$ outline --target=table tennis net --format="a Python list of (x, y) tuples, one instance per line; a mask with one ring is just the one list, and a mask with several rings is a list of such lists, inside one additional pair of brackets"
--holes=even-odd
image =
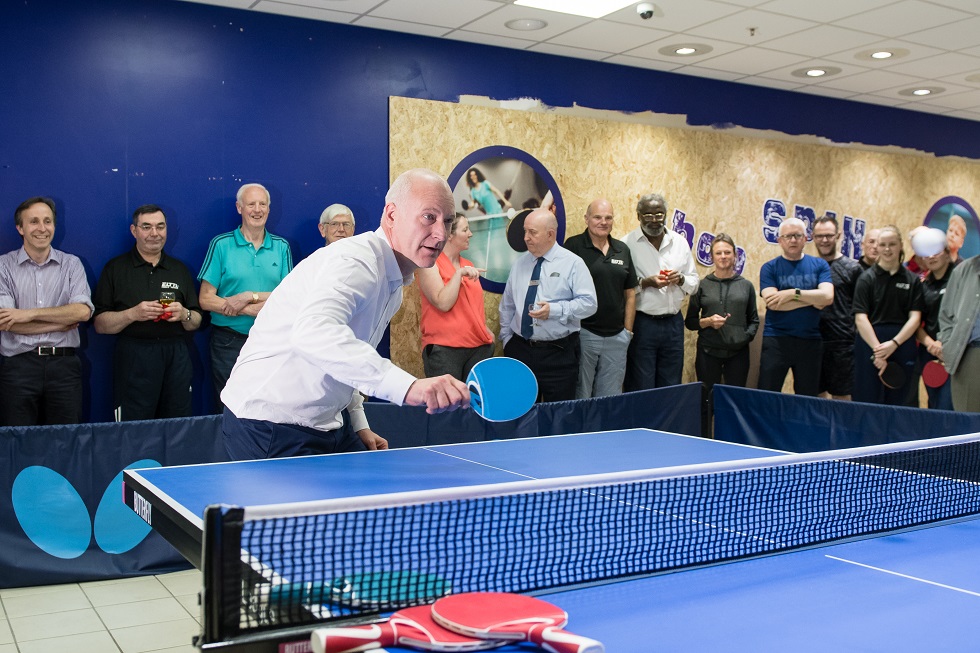
[(980, 434), (881, 447), (696, 466), (404, 494), (243, 510), (226, 527), (240, 543), (241, 556), (227, 556), (222, 573), (226, 591), (238, 597), (237, 623), (243, 632), (323, 620), (347, 620), (428, 602), (447, 592), (488, 591), (539, 592), (751, 557), (977, 514), (980, 510)]

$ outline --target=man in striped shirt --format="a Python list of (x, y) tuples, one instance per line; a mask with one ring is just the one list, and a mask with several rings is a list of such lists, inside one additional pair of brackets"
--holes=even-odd
[(52, 248), (51, 243), (55, 233), (56, 211), (54, 202), (50, 198), (34, 197), (23, 202), (15, 211), (15, 225), (23, 240), (23, 247), (0, 256), (0, 353), (5, 359), (0, 370), (0, 426), (26, 426), (42, 424), (69, 424), (81, 422), (82, 414), (82, 390), (81, 363), (75, 352), (80, 343), (78, 324), (91, 318), (93, 310), (90, 289), (81, 261), (77, 257)]

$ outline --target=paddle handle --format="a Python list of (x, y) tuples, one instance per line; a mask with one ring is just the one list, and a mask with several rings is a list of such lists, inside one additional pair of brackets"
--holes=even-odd
[(389, 623), (385, 623), (362, 626), (327, 628), (322, 628), (314, 630), (311, 635), (311, 645), (314, 653), (357, 653), (396, 645), (396, 633)]
[(574, 634), (556, 627), (540, 625), (534, 627), (528, 631), (528, 641), (552, 653), (604, 653), (604, 644), (595, 640)]

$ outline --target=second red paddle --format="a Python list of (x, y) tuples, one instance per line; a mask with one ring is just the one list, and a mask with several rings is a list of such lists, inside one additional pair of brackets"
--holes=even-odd
[(315, 653), (355, 653), (390, 646), (406, 647), (426, 651), (456, 652), (477, 651), (501, 646), (506, 642), (474, 638), (447, 630), (433, 621), (429, 606), (419, 606), (396, 611), (387, 622), (362, 626), (318, 628), (311, 633), (311, 647)]
[(923, 365), (922, 376), (923, 381), (928, 388), (938, 388), (945, 384), (949, 377), (949, 375), (943, 365), (936, 360), (931, 360)]
[(568, 616), (563, 610), (545, 601), (525, 595), (491, 592), (473, 592), (446, 596), (436, 601), (432, 608), (432, 618), (439, 624), (450, 630), (475, 638), (530, 642), (554, 653), (603, 653), (604, 647), (600, 642), (570, 633), (561, 629), (567, 622)]

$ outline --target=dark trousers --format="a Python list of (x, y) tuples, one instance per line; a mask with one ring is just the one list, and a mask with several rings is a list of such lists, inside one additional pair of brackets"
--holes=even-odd
[(533, 372), (538, 382), (538, 400), (542, 402), (562, 401), (575, 399), (580, 355), (579, 333), (575, 332), (566, 337), (552, 341), (529, 341), (514, 333), (504, 348), (504, 354), (525, 363)]
[(624, 385), (624, 391), (635, 391), (681, 384), (683, 370), (684, 348), (684, 331), (683, 318), (679, 313), (664, 317), (653, 316), (637, 311), (634, 326), (634, 335), (627, 352), (627, 369)]
[(40, 356), (34, 351), (4, 359), (0, 369), (0, 426), (24, 426), (80, 423), (82, 414), (82, 396), (81, 363), (77, 356)]
[(470, 348), (451, 347), (433, 344), (429, 344), (423, 350), (422, 355), (425, 377), (431, 377), (449, 374), (461, 381), (465, 382), (473, 366), (477, 363), (493, 356), (493, 345), (489, 344), (478, 347)]
[(745, 387), (748, 377), (750, 362), (750, 351), (748, 345), (729, 358), (722, 358), (706, 353), (701, 346), (697, 346), (695, 365), (697, 380), (703, 383), (702, 402), (702, 437), (712, 437), (712, 422), (713, 418), (712, 403), (712, 393), (714, 385), (722, 383), (733, 386)]
[(193, 368), (186, 340), (182, 337), (153, 340), (118, 337), (113, 356), (113, 384), (114, 412), (116, 421), (127, 421), (183, 417), (192, 416), (192, 385)]
[[(907, 405), (911, 385), (918, 382), (915, 375), (916, 353), (915, 339), (911, 338), (903, 344), (889, 357), (888, 361), (899, 363), (906, 374), (906, 382), (900, 387), (890, 390), (880, 380), (879, 371), (871, 361), (872, 348), (858, 335), (855, 340), (854, 357), (854, 385), (851, 399), (855, 401), (896, 406), (903, 406)], [(872, 326), (880, 342), (884, 342), (895, 337), (903, 326), (894, 324), (881, 324)]]
[(233, 330), (221, 327), (212, 326), (209, 345), (213, 397), (212, 410), (213, 414), (221, 414), (223, 409), (220, 396), (241, 351), (247, 339), (247, 335), (241, 334)]
[(336, 453), (367, 450), (365, 445), (352, 430), (345, 410), (343, 426), (333, 431), (324, 431), (292, 424), (282, 424), (261, 420), (239, 418), (225, 407), (222, 419), (222, 430), (226, 452), (231, 460), (247, 460)]
[(820, 388), (821, 366), (823, 341), (783, 336), (769, 336), (763, 338), (758, 389), (781, 393), (787, 373), (792, 369), (794, 378), (794, 394), (805, 396), (818, 396)]

